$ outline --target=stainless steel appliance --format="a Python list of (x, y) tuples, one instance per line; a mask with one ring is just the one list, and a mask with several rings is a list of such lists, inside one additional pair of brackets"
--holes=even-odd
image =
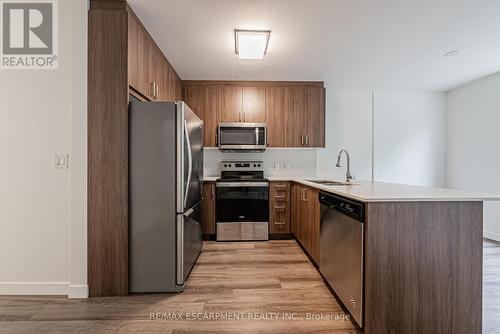
[(363, 296), (362, 292), (363, 286), (363, 230), (365, 218), (365, 208), (363, 203), (356, 202), (331, 194), (320, 192), (319, 199), (321, 206), (320, 239), (320, 271), (359, 326), (362, 327)]
[(202, 207), (203, 143), (203, 122), (182, 102), (171, 102), (159, 103), (132, 101), (130, 105), (130, 136), (129, 140), (130, 182), (130, 231), (129, 235), (130, 255), (130, 292), (165, 292), (182, 291), (186, 280), (202, 248), (202, 235), (200, 223)]
[(221, 176), (216, 183), (216, 241), (233, 241), (268, 240), (269, 220), (269, 184), (268, 180), (264, 178), (264, 166), (262, 161), (225, 161), (221, 163)]
[(220, 150), (228, 152), (240, 152), (244, 151), (251, 152), (260, 152), (265, 151), (267, 144), (267, 128), (265, 123), (219, 123), (218, 132), (218, 146)]

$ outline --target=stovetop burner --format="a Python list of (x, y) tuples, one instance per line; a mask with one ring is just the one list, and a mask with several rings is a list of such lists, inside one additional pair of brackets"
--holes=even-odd
[(221, 177), (216, 181), (237, 182), (239, 181), (244, 182), (259, 182), (268, 181), (264, 177), (264, 165), (263, 161), (222, 161), (221, 164)]

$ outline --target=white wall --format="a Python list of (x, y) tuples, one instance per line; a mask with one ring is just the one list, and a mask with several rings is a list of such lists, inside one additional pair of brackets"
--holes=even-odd
[(371, 180), (372, 176), (372, 92), (368, 91), (335, 91), (327, 86), (326, 139), (326, 149), (318, 149), (318, 176), (323, 178), (332, 177), (336, 179), (344, 179), (346, 170), (345, 157), (342, 158), (343, 165), (340, 169), (335, 166), (337, 159), (338, 152), (342, 149), (346, 149), (350, 152), (351, 158), (351, 172), (358, 179), (367, 180)]
[[(74, 293), (81, 294), (86, 292), (86, 263), (82, 262), (81, 254), (85, 251), (81, 233), (86, 229), (86, 219), (82, 214), (86, 211), (84, 171), (87, 167), (78, 164), (84, 163), (86, 135), (84, 128), (86, 109), (86, 30), (87, 10), (85, 1), (75, 0), (71, 1), (59, 1), (59, 70), (21, 71), (2, 71), (0, 78), (0, 150), (3, 158), (0, 167), (0, 294), (68, 294), (73, 272), (78, 286)], [(79, 154), (70, 157), (70, 169), (53, 169), (53, 156), (57, 153), (71, 153), (75, 151)], [(70, 253), (72, 234), (80, 243), (74, 251)]]
[(441, 187), (445, 186), (446, 136), (446, 97), (444, 93), (432, 92), (422, 92), (376, 91), (374, 95), (374, 175), (376, 181), (384, 181), (398, 183)]
[(345, 161), (340, 169), (335, 167), (337, 155), (340, 149), (345, 148), (351, 153), (351, 170), (356, 178), (362, 180), (372, 180), (372, 170), (376, 181), (381, 181), (429, 186), (445, 186), (446, 103), (445, 94), (436, 92), (378, 91), (335, 91), (327, 89), (326, 142), (326, 149), (318, 149), (318, 176), (340, 179), (345, 178)]
[[(493, 75), (448, 92), (448, 123), (447, 146), (447, 187), (481, 192), (500, 193), (500, 73)], [(500, 203), (485, 203), (484, 212), (484, 230), (486, 236), (500, 241)]]

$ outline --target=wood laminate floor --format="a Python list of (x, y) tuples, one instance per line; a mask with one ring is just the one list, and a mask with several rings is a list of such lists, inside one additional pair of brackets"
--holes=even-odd
[[(339, 315), (344, 312), (326, 287), (320, 276), (295, 241), (285, 240), (256, 243), (225, 243), (205, 242), (203, 252), (189, 279), (186, 290), (180, 294), (137, 295), (128, 297), (94, 298), (83, 300), (72, 300), (62, 297), (0, 296), (0, 333), (179, 333), (355, 333), (359, 332), (349, 320), (307, 320), (307, 314)], [(483, 325), (484, 333), (500, 333), (500, 243), (484, 240), (484, 296)], [(240, 316), (240, 320), (224, 320), (218, 319), (192, 320), (199, 316)], [(159, 313), (160, 320), (150, 320), (150, 313)], [(170, 314), (183, 319), (169, 320), (164, 319)], [(283, 320), (285, 314), (297, 320)], [(251, 313), (254, 319), (248, 319)], [(267, 315), (268, 319), (261, 318)]]
[[(65, 297), (0, 297), (0, 333), (151, 333), (344, 333), (358, 333), (355, 327), (349, 320), (307, 319), (309, 313), (317, 316), (326, 315), (332, 317), (345, 315), (342, 309), (326, 287), (321, 277), (296, 242), (291, 240), (277, 240), (268, 242), (230, 243), (205, 242), (203, 251), (189, 278), (186, 290), (179, 294), (138, 295), (118, 298), (93, 298), (86, 300), (70, 300)], [(192, 320), (199, 317), (218, 317), (241, 317), (237, 320), (210, 319)], [(159, 313), (160, 320), (150, 320), (150, 313)], [(164, 319), (174, 314), (181, 319), (169, 320)]]

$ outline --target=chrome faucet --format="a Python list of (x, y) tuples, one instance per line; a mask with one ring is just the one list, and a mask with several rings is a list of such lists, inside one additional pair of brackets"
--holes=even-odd
[(341, 159), (342, 153), (344, 153), (346, 154), (347, 162), (346, 179), (346, 183), (350, 183), (350, 182), (353, 178), (353, 177), (350, 170), (350, 156), (348, 151), (344, 149), (343, 149), (339, 152), (337, 160), (336, 167), (341, 167)]

